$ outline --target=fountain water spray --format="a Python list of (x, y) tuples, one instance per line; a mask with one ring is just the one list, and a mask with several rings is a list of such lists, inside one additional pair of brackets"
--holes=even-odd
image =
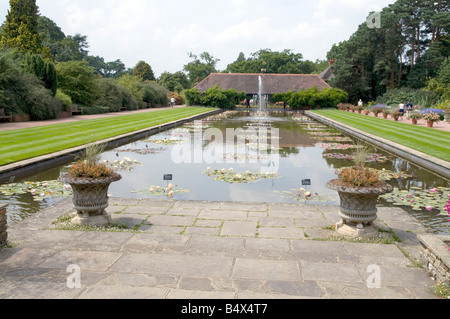
[(259, 90), (258, 94), (259, 98), (259, 111), (262, 111), (263, 107), (263, 83), (262, 78), (263, 77), (259, 76)]

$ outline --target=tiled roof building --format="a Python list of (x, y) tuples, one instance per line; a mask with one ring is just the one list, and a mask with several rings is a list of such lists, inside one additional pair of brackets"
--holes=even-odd
[(244, 92), (249, 95), (258, 95), (260, 88), (259, 76), (262, 80), (262, 95), (271, 95), (277, 93), (283, 93), (291, 91), (296, 92), (305, 89), (316, 87), (321, 91), (325, 88), (332, 88), (318, 75), (281, 74), (254, 74), (232, 73), (212, 73), (195, 87), (200, 92), (204, 92), (213, 87), (219, 85), (221, 89), (225, 90), (234, 89), (239, 92)]

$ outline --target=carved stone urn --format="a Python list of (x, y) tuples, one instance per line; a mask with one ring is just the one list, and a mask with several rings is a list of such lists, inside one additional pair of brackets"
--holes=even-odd
[(108, 190), (111, 183), (121, 180), (121, 175), (114, 173), (106, 177), (94, 178), (74, 177), (68, 174), (62, 175), (60, 176), (59, 181), (68, 184), (72, 187), (74, 208), (77, 211), (73, 215), (72, 223), (76, 225), (87, 226), (108, 226), (111, 221), (111, 216), (105, 211), (109, 204)]
[(384, 181), (380, 186), (372, 187), (366, 187), (350, 186), (337, 179), (329, 181), (326, 185), (327, 188), (337, 191), (340, 198), (340, 209), (339, 216), (341, 217), (341, 221), (336, 225), (336, 231), (340, 234), (352, 237), (358, 237), (373, 236), (377, 234), (378, 230), (373, 227), (373, 223), (377, 218), (377, 214), (378, 210), (376, 206), (378, 201), (379, 196), (393, 191), (393, 187)]

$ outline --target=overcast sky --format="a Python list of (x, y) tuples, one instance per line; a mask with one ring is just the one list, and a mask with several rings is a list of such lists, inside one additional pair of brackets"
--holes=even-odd
[[(173, 72), (181, 71), (184, 65), (190, 62), (189, 51), (198, 55), (206, 51), (221, 60), (218, 64), (218, 70), (224, 70), (226, 66), (236, 60), (241, 51), (247, 56), (261, 49), (270, 49), (275, 52), (289, 49), (296, 53), (301, 53), (307, 60), (325, 59), (333, 44), (346, 40), (356, 31), (359, 24), (365, 22), (370, 12), (377, 11), (395, 2), (395, 0), (230, 0), (129, 0), (125, 1), (113, 0), (37, 0), (40, 14), (52, 19), (66, 35), (73, 35), (77, 33), (88, 36), (89, 54), (103, 57), (107, 62), (120, 59), (129, 67), (134, 67), (138, 61), (143, 60), (150, 64), (157, 77), (164, 71)], [(4, 21), (9, 9), (9, 0), (0, 0), (0, 21)]]

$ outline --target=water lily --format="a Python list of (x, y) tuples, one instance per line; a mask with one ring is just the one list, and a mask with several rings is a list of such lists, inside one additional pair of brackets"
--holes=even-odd
[(430, 206), (426, 206), (426, 210), (429, 211), (431, 211), (433, 208)]

